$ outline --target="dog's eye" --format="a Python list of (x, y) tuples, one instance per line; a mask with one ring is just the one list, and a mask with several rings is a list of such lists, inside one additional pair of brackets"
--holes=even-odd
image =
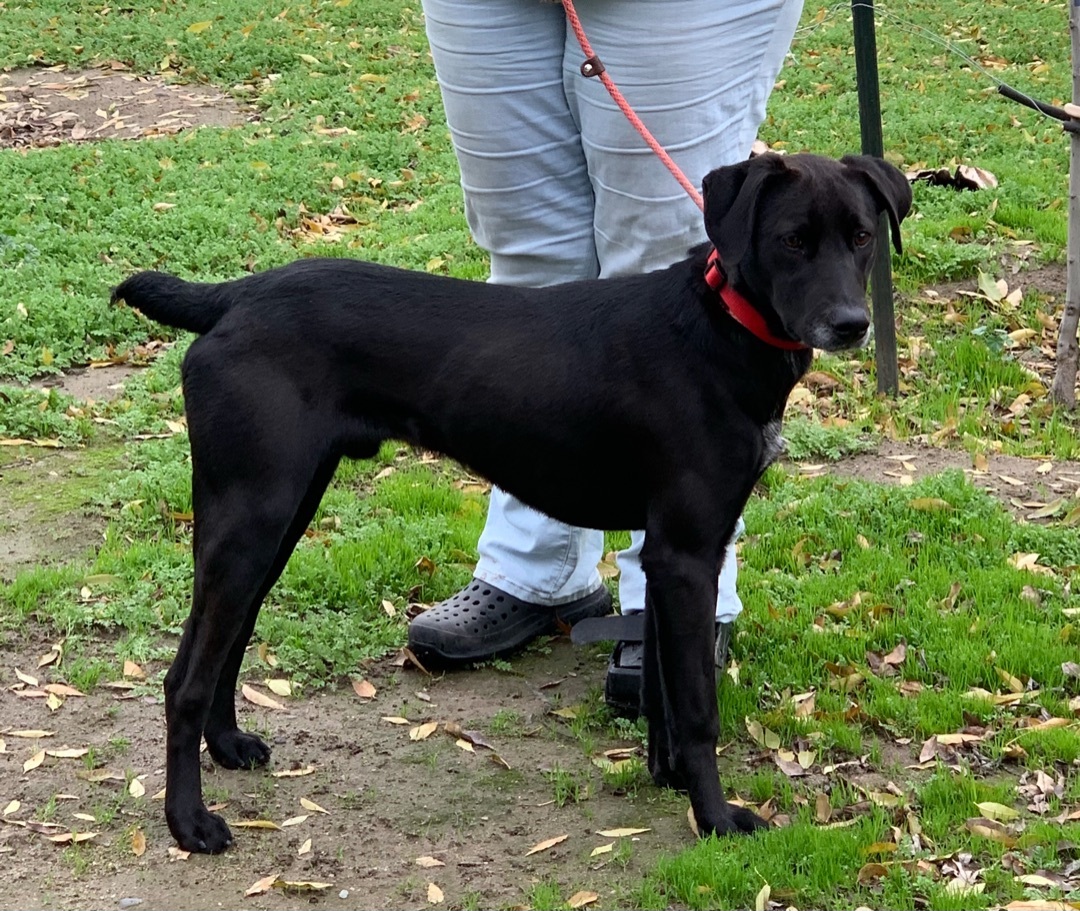
[(784, 246), (791, 250), (801, 250), (803, 246), (801, 238), (796, 234), (785, 235), (782, 239)]
[(853, 240), (856, 246), (860, 247), (864, 247), (872, 241), (872, 234), (867, 231), (857, 231), (854, 236)]

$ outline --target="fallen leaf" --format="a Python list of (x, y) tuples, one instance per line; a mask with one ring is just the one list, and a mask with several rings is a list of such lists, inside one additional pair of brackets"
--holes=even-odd
[(286, 828), (301, 824), (310, 818), (310, 814), (302, 814), (304, 815), (295, 816), (285, 820), (281, 824), (281, 828)]
[(755, 898), (755, 911), (766, 911), (769, 907), (769, 899), (771, 895), (771, 886), (766, 882)]
[(142, 828), (138, 828), (132, 833), (131, 846), (133, 854), (137, 857), (141, 857), (146, 852), (146, 839)]
[(123, 668), (123, 676), (128, 678), (137, 679), (145, 679), (146, 675), (142, 668), (136, 663), (129, 660), (125, 660)]
[(646, 833), (652, 830), (649, 828), (615, 828), (617, 829), (602, 830), (595, 833), (603, 837), (610, 838), (628, 837)]
[(278, 879), (273, 885), (273, 888), (288, 891), (296, 891), (303, 892), (320, 891), (328, 889), (332, 887), (333, 883), (310, 881), (290, 881)]
[(751, 737), (758, 745), (771, 750), (779, 749), (781, 742), (779, 736), (768, 728), (764, 728), (760, 723), (747, 717), (745, 720), (746, 727)]
[(16, 677), (21, 681), (31, 687), (39, 687), (39, 682), (38, 678), (22, 672), (17, 668), (15, 670)]
[(58, 750), (46, 750), (46, 755), (54, 758), (67, 759), (81, 758), (89, 753), (89, 748), (67, 748)]
[(429, 883), (427, 891), (427, 899), (430, 904), (438, 904), (444, 902), (444, 895), (442, 890), (434, 883)]
[(312, 848), (312, 839), (308, 837), (298, 849), (297, 854), (301, 857), (311, 852)]
[(305, 776), (311, 774), (315, 771), (315, 767), (310, 765), (303, 768), (297, 769), (275, 771), (271, 773), (271, 777), (280, 778), (296, 777)]
[(145, 787), (137, 777), (131, 780), (127, 790), (131, 797), (136, 798), (142, 798), (145, 794)]
[(265, 893), (269, 891), (279, 879), (279, 874), (275, 873), (265, 877), (255, 882), (244, 894), (248, 897)]
[(230, 822), (230, 825), (235, 828), (267, 829), (269, 830), (280, 831), (282, 827), (270, 820), (262, 819), (246, 820)]
[(94, 832), (83, 832), (81, 833), (71, 832), (48, 836), (44, 837), (55, 844), (73, 844), (88, 841), (96, 837), (98, 833)]
[(580, 891), (572, 895), (567, 901), (568, 908), (575, 909), (580, 908), (598, 901), (599, 897), (598, 893), (590, 891)]
[(25, 773), (37, 768), (43, 763), (46, 755), (45, 750), (40, 750), (29, 759), (24, 762), (23, 767), (24, 774)]
[(612, 852), (615, 842), (612, 842), (605, 845), (596, 846), (590, 853), (590, 857), (593, 857)]
[(357, 696), (364, 699), (371, 699), (375, 697), (377, 690), (367, 679), (357, 681), (357, 680), (352, 681), (352, 687)]
[(285, 706), (263, 693), (244, 683), (241, 690), (243, 697), (248, 701), (258, 706), (275, 710), (285, 710)]
[(407, 725), (411, 723), (408, 719), (400, 716), (383, 716), (381, 720), (382, 720), (395, 725)]
[(267, 688), (276, 695), (283, 697), (288, 697), (292, 695), (291, 683), (287, 680), (279, 678), (271, 678), (264, 681)]
[(415, 864), (424, 868), (432, 868), (445, 866), (444, 862), (430, 856), (422, 856), (415, 859)]
[(417, 741), (421, 741), (426, 739), (438, 729), (438, 722), (427, 722), (411, 729), (409, 733), (410, 740)]
[(39, 739), (54, 736), (56, 731), (34, 730), (14, 730), (7, 733), (11, 736), (28, 739)]
[(524, 856), (530, 856), (547, 850), (567, 840), (569, 836), (568, 834), (558, 835), (540, 842), (533, 846)]
[(983, 802), (975, 804), (983, 816), (998, 822), (1008, 822), (1017, 819), (1020, 815), (1019, 811), (1011, 807), (999, 803), (991, 802)]
[(318, 804), (305, 797), (301, 797), (299, 802), (304, 808), (314, 812), (325, 814), (329, 815), (329, 811), (328, 811)]

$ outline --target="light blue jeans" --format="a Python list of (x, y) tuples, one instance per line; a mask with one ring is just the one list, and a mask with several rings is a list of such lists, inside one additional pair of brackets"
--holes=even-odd
[[(423, 0), (427, 32), (461, 174), (468, 224), (477, 243), (490, 253), (492, 282), (541, 287), (571, 280), (622, 276), (660, 269), (685, 256), (690, 247), (705, 240), (701, 213), (621, 113), (598, 79), (582, 77), (579, 68), (584, 56), (558, 2), (547, 0)], [(576, 8), (592, 47), (639, 116), (694, 184), (710, 170), (746, 159), (801, 13), (802, 0), (577, 0)], [(597, 568), (603, 549), (603, 532), (572, 527), (540, 514), (497, 487), (492, 493), (475, 575), (525, 601), (552, 606), (575, 600), (601, 586)], [(644, 608), (645, 581), (639, 558), (644, 532), (634, 531), (629, 548), (618, 555), (622, 612)], [(737, 571), (733, 540), (729, 543), (719, 581), (717, 620), (732, 621), (743, 608), (734, 587)]]

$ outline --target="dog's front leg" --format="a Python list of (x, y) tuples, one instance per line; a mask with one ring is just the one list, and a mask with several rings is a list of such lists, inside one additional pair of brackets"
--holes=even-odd
[(647, 579), (643, 706), (649, 725), (649, 769), (657, 784), (687, 789), (701, 835), (750, 832), (767, 824), (749, 811), (726, 803), (717, 774), (715, 750), (719, 730), (713, 649), (718, 560), (710, 549), (692, 556), (663, 540), (650, 547), (648, 537), (641, 556)]

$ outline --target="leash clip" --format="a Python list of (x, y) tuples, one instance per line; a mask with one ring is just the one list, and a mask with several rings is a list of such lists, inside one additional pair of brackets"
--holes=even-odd
[(605, 66), (597, 55), (594, 54), (581, 63), (580, 71), (584, 77), (595, 77), (605, 72)]

